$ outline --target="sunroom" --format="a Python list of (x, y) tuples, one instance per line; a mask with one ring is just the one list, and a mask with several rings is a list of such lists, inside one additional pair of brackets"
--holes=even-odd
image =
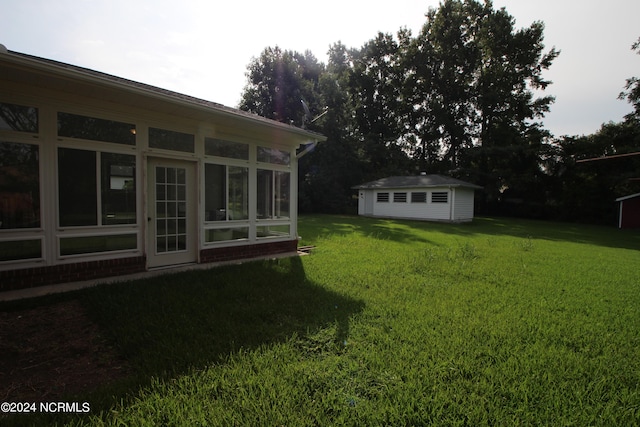
[(10, 51), (0, 52), (0, 291), (4, 290), (103, 277), (187, 264), (228, 260), (295, 251), (297, 244), (297, 147), (325, 140), (321, 135), (216, 104), (98, 72)]

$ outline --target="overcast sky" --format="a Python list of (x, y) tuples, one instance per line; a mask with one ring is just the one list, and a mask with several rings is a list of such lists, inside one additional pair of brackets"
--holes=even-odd
[[(438, 0), (362, 0), (325, 0), (321, 1), (257, 0), (215, 2), (208, 0), (0, 0), (0, 43), (12, 50), (85, 67), (231, 106), (236, 107), (246, 80), (246, 66), (269, 45), (302, 52), (309, 50), (322, 62), (326, 63), (328, 47), (339, 40), (348, 47), (360, 47), (379, 32), (396, 33), (400, 27), (407, 27), (416, 34), (425, 21), (424, 15), (430, 6), (438, 7)], [(554, 82), (545, 93), (556, 97), (556, 102), (544, 120), (545, 126), (557, 136), (591, 134), (608, 121), (618, 122), (632, 109), (629, 103), (616, 99), (627, 78), (640, 75), (640, 57), (631, 50), (631, 44), (640, 37), (640, 0), (579, 1), (559, 0), (494, 0), (494, 8), (505, 7), (516, 20), (516, 28), (525, 27), (538, 20), (545, 23), (545, 46), (560, 49), (561, 54), (544, 76)]]

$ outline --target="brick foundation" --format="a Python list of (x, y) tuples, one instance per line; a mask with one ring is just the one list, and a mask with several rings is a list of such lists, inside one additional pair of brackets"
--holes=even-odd
[(297, 251), (298, 240), (280, 242), (268, 242), (249, 245), (219, 248), (205, 249), (200, 251), (200, 257), (201, 263), (219, 262), (258, 257), (268, 255), (273, 255)]
[[(49, 285), (89, 280), (142, 272), (146, 270), (146, 256), (138, 257), (93, 261), (42, 267), (34, 267), (5, 271), (0, 271), (0, 292)], [(201, 250), (200, 255), (201, 263), (223, 262), (291, 252), (296, 252), (298, 240), (270, 242), (239, 246), (216, 248)]]
[(42, 267), (36, 267), (5, 271), (0, 271), (0, 291), (7, 291), (63, 283), (88, 280), (134, 273), (145, 271), (146, 267), (146, 257), (138, 257), (93, 261)]

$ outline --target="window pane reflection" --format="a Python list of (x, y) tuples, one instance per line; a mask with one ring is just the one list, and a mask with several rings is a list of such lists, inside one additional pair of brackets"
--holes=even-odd
[(0, 130), (7, 130), (36, 133), (39, 131), (38, 114), (38, 109), (34, 107), (23, 106), (19, 105), (4, 103), (0, 103)]
[(31, 228), (36, 228), (40, 226), (39, 160), (39, 147), (35, 145), (0, 141), (0, 229)]
[(130, 155), (107, 153), (101, 153), (102, 203), (102, 215), (103, 225), (124, 224), (136, 224), (136, 192), (135, 169), (135, 156)]
[(193, 153), (195, 145), (195, 137), (191, 134), (155, 128), (149, 128), (149, 145), (151, 148), (155, 148)]
[(129, 145), (135, 145), (136, 141), (136, 126), (133, 124), (66, 113), (58, 112), (58, 136), (83, 139)]
[(65, 148), (58, 148), (59, 216), (60, 226), (82, 226), (97, 225), (97, 199), (96, 152)]

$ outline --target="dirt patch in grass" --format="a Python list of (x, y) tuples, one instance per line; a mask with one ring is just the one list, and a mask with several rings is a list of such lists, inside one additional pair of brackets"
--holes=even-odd
[(0, 313), (0, 401), (9, 402), (43, 402), (59, 400), (65, 396), (80, 394), (94, 389), (98, 386), (125, 377), (130, 373), (130, 369), (101, 336), (98, 326), (91, 321), (79, 301), (71, 300), (35, 308)]

